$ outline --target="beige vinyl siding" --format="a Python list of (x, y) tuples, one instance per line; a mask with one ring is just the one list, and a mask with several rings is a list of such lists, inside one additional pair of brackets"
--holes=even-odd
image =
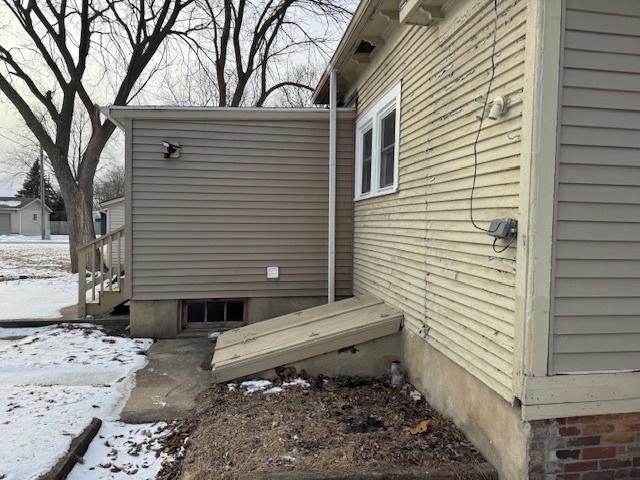
[(125, 225), (125, 202), (123, 198), (121, 201), (111, 204), (106, 207), (107, 213), (107, 231), (110, 232), (116, 230), (121, 227)]
[[(124, 226), (125, 226), (125, 199), (123, 198), (120, 200), (110, 204), (104, 208), (107, 213), (107, 233), (110, 233)], [(125, 261), (125, 240), (121, 238), (113, 243), (111, 255), (113, 269), (122, 268)]]
[(551, 367), (552, 373), (565, 372), (640, 369), (640, 2), (632, 0), (613, 0), (606, 2), (591, 0), (566, 0), (561, 101), (555, 244), (553, 326)]
[[(515, 296), (515, 247), (496, 255), (492, 249), (492, 238), (472, 226), (469, 219), (470, 196), (473, 172), (473, 145), (477, 131), (480, 106), (473, 98), (486, 92), (490, 71), (490, 60), (494, 25), (493, 2), (460, 1), (453, 4), (455, 10), (445, 11), (445, 19), (436, 27), (399, 26), (358, 84), (358, 111), (360, 115), (398, 81), (402, 80), (400, 127), (399, 191), (395, 194), (357, 202), (354, 211), (354, 293), (370, 292), (404, 311), (407, 326), (422, 335), (433, 346), (506, 398), (511, 399)], [(511, 100), (507, 116), (497, 121), (486, 120), (478, 145), (478, 166), (474, 210), (476, 221), (486, 229), (493, 218), (518, 216), (520, 141), (524, 70), (525, 2), (514, 0), (499, 1), (499, 21), (496, 51), (496, 73), (490, 97), (505, 95)]]
[[(132, 298), (136, 300), (244, 297), (327, 296), (328, 116), (314, 115), (302, 120), (286, 120), (286, 112), (281, 120), (133, 120), (132, 165)], [(352, 250), (353, 114), (339, 121), (337, 153), (336, 292), (338, 296), (351, 296)], [(183, 145), (180, 159), (162, 159), (162, 139)], [(266, 280), (266, 266), (280, 266), (280, 280)]]

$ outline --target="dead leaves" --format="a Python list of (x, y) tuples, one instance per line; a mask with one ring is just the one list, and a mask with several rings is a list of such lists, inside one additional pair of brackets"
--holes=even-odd
[(425, 419), (417, 423), (414, 427), (409, 430), (412, 435), (416, 435), (426, 433), (428, 429), (430, 421)]

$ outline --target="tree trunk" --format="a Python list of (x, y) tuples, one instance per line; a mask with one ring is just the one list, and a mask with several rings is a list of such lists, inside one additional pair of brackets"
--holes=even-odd
[(73, 273), (78, 273), (78, 262), (77, 251), (78, 247), (95, 239), (95, 232), (93, 218), (93, 212), (92, 191), (86, 192), (80, 187), (76, 183), (66, 186), (61, 185), (61, 189), (65, 202), (69, 232), (69, 244), (71, 260), (71, 268)]

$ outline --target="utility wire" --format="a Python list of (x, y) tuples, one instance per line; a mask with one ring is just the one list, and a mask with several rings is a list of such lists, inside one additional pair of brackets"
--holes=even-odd
[(484, 100), (482, 112), (478, 128), (473, 146), (474, 163), (473, 176), (473, 181), (470, 196), (470, 207), (469, 211), (471, 224), (478, 230), (489, 233), (495, 232), (495, 230), (487, 229), (480, 226), (475, 222), (473, 211), (473, 202), (477, 179), (478, 161), (478, 154), (477, 147), (482, 130), (487, 106), (489, 101), (489, 97), (495, 76), (496, 65), (495, 64), (495, 56), (497, 39), (498, 19), (498, 0), (494, 0), (494, 24), (493, 41), (491, 57), (491, 73)]

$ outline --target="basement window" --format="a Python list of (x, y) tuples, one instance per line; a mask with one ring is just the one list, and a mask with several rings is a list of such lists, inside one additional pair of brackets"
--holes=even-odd
[(401, 84), (398, 83), (356, 121), (356, 145), (355, 200), (359, 200), (388, 194), (396, 192), (398, 188), (399, 138), (400, 132), (400, 106)]
[(215, 299), (213, 300), (191, 300), (183, 302), (184, 308), (183, 307), (184, 317), (187, 324), (196, 325), (207, 325), (209, 324), (214, 325), (237, 324), (244, 323), (245, 319), (245, 302), (242, 300), (221, 300)]

